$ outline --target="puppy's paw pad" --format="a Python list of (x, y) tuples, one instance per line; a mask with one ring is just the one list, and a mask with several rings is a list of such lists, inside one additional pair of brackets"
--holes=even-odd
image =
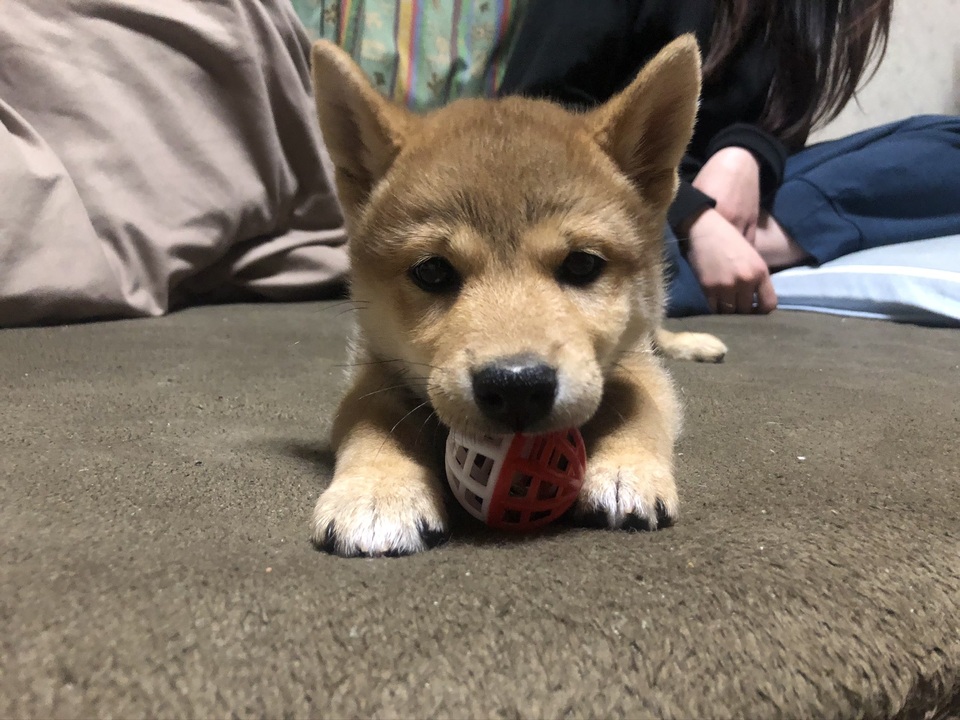
[(647, 472), (638, 472), (622, 467), (614, 469), (601, 467), (589, 473), (574, 511), (574, 519), (578, 524), (588, 527), (616, 528), (633, 531), (650, 531), (670, 527), (677, 517), (678, 499), (673, 479), (669, 469), (654, 465), (649, 467)]
[(407, 490), (352, 492), (339, 483), (321, 495), (314, 512), (312, 542), (318, 550), (346, 557), (396, 557), (415, 553), (441, 545), (448, 537), (446, 514), (442, 499), (429, 491), (411, 492)]

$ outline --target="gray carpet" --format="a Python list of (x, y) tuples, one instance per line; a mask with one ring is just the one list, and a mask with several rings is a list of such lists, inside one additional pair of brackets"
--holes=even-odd
[(406, 559), (340, 560), (314, 552), (308, 541), (308, 512), (332, 470), (324, 439), (341, 385), (346, 320), (342, 305), (207, 307), (156, 320), (0, 332), (3, 432), (0, 438), (0, 717), (340, 717), (465, 718), (589, 717), (748, 718), (953, 717), (960, 703), (960, 333), (782, 312), (768, 318), (716, 318), (672, 324), (720, 333), (732, 350), (721, 366), (672, 365), (687, 403), (687, 424), (678, 452), (683, 517), (674, 528), (650, 535), (559, 528), (528, 541), (502, 541), (461, 518), (451, 541), (436, 551)]

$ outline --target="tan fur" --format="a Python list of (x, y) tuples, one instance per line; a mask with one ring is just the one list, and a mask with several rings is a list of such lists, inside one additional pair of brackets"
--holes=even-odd
[[(654, 350), (699, 360), (717, 360), (727, 349), (712, 336), (675, 334), (663, 330), (662, 227), (677, 186), (677, 167), (691, 135), (699, 93), (699, 56), (694, 39), (684, 36), (661, 52), (622, 93), (591, 113), (577, 116), (549, 103), (524, 99), (462, 100), (421, 118), (387, 102), (372, 89), (360, 69), (337, 47), (321, 40), (313, 48), (313, 67), (319, 121), (336, 168), (336, 181), (351, 236), (352, 295), (358, 306), (357, 374), (335, 420), (336, 472), (330, 487), (320, 496), (313, 516), (313, 537), (319, 545), (344, 555), (400, 554), (422, 550), (447, 530), (436, 421), (465, 433), (503, 432), (478, 410), (471, 391), (470, 370), (496, 359), (532, 352), (558, 370), (560, 384), (555, 407), (538, 432), (581, 425), (590, 450), (588, 475), (576, 513), (613, 527), (654, 527), (676, 516), (678, 504), (671, 460), (681, 417), (672, 385)], [(465, 279), (459, 293), (440, 295), (424, 292), (407, 278), (410, 267), (430, 256), (446, 257)], [(580, 289), (558, 283), (554, 272), (573, 250), (589, 251), (607, 259), (605, 271), (594, 284)]]

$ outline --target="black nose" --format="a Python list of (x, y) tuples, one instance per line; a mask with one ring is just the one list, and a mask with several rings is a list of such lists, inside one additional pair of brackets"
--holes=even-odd
[(482, 413), (492, 420), (504, 424), (517, 433), (546, 418), (554, 404), (558, 383), (556, 370), (533, 356), (517, 356), (502, 359), (473, 370), (472, 383), (475, 400)]

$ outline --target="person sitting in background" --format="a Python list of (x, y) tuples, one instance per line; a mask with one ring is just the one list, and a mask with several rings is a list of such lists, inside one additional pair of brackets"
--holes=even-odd
[(517, 94), (554, 100), (570, 107), (588, 109), (606, 101), (629, 83), (641, 67), (669, 42), (684, 33), (695, 33), (704, 57), (703, 99), (695, 134), (681, 168), (681, 185), (668, 217), (669, 316), (715, 313), (770, 313), (778, 304), (769, 271), (805, 263), (820, 264), (861, 249), (960, 233), (960, 117), (919, 116), (807, 148), (810, 131), (835, 117), (853, 97), (868, 70), (885, 55), (893, 0), (596, 0), (587, 7), (576, 0), (532, 0), (521, 26), (500, 89), (500, 96)]

